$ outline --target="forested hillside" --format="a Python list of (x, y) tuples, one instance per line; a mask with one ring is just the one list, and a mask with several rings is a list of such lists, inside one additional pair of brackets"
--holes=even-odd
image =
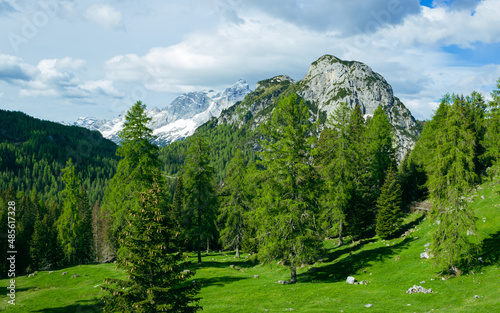
[(15, 112), (0, 110), (0, 189), (6, 190), (11, 187), (17, 192), (31, 193), (36, 190), (42, 200), (54, 199), (64, 187), (60, 178), (61, 170), (65, 165), (67, 160), (71, 158), (82, 176), (82, 181), (89, 195), (89, 199), (92, 203), (102, 199), (104, 187), (109, 179), (113, 176), (117, 162), (116, 151), (116, 144), (102, 137), (98, 131), (90, 131), (82, 127), (70, 126), (64, 126), (58, 123), (40, 120), (29, 116), (21, 112)]

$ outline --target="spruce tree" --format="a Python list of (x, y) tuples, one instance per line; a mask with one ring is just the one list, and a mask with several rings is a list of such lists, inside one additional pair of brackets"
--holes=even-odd
[(208, 146), (205, 140), (199, 136), (194, 139), (193, 145), (189, 148), (184, 170), (184, 186), (185, 190), (184, 209), (185, 223), (184, 228), (186, 232), (186, 238), (193, 242), (198, 256), (198, 264), (201, 264), (201, 245), (211, 238), (216, 230), (217, 208), (217, 195), (215, 187), (214, 169), (209, 165)]
[(148, 189), (154, 181), (164, 184), (160, 171), (161, 165), (158, 158), (158, 147), (152, 143), (154, 138), (152, 130), (147, 127), (147, 123), (152, 119), (146, 116), (145, 110), (146, 106), (141, 101), (137, 101), (127, 112), (123, 128), (119, 133), (121, 141), (116, 153), (121, 159), (118, 164), (116, 172), (109, 184), (105, 194), (103, 205), (103, 209), (109, 217), (111, 222), (107, 237), (112, 249), (112, 254), (116, 253), (118, 247), (118, 236), (125, 226), (125, 218), (132, 209), (137, 209), (140, 205), (138, 194)]
[(229, 249), (234, 248), (236, 252), (236, 257), (240, 257), (239, 253), (247, 226), (247, 215), (250, 209), (250, 196), (246, 186), (246, 177), (245, 163), (242, 152), (238, 149), (228, 166), (227, 173), (221, 195), (219, 220), (223, 225), (220, 233), (224, 248)]
[(389, 120), (382, 107), (379, 105), (375, 111), (367, 126), (367, 141), (368, 149), (367, 153), (371, 176), (370, 188), (374, 201), (378, 198), (387, 173), (388, 169), (396, 166), (395, 149), (394, 142), (395, 138), (393, 128)]
[(381, 239), (386, 239), (393, 235), (399, 228), (401, 224), (400, 213), (401, 215), (401, 199), (402, 193), (400, 183), (399, 185), (397, 174), (391, 166), (387, 173), (384, 184), (381, 189), (380, 195), (377, 201), (377, 206), (378, 212), (376, 224), (376, 233)]
[(453, 105), (449, 106), (446, 121), (442, 124), (443, 128), (439, 129), (432, 158), (427, 167), (429, 178), (428, 186), (433, 206), (431, 217), (440, 223), (433, 235), (432, 250), (438, 266), (444, 270), (449, 270), (459, 274), (459, 268), (471, 261), (474, 254), (478, 249), (479, 240), (477, 236), (476, 218), (473, 211), (467, 203), (466, 198), (477, 179), (474, 166), (475, 154), (475, 140), (473, 125), (469, 124), (471, 112), (463, 97), (453, 97)]
[(269, 263), (277, 259), (282, 259), (285, 265), (289, 267), (291, 272), (291, 283), (296, 283), (296, 268), (302, 264), (312, 261), (319, 252), (321, 242), (317, 229), (316, 220), (318, 204), (317, 183), (319, 177), (310, 161), (311, 155), (311, 146), (315, 137), (311, 136), (311, 124), (309, 120), (309, 109), (302, 98), (300, 101), (296, 94), (292, 94), (279, 101), (273, 112), (271, 120), (265, 124), (265, 133), (266, 139), (262, 141), (263, 149), (261, 153), (268, 178), (265, 184), (264, 196), (257, 214), (259, 238), (259, 258)]
[(107, 279), (103, 290), (110, 292), (103, 298), (105, 302), (104, 312), (194, 312), (201, 309), (196, 303), (199, 299), (195, 297), (200, 288), (200, 284), (186, 280), (195, 273), (188, 271), (184, 271), (186, 258), (180, 251), (179, 233), (175, 229), (175, 222), (168, 218), (166, 214), (171, 211), (171, 207), (165, 202), (165, 196), (158, 183), (154, 182), (148, 191), (139, 193), (140, 204), (138, 208), (133, 206), (126, 217), (127, 225), (120, 236), (121, 248), (119, 252), (118, 265), (126, 271), (127, 280), (115, 279)]

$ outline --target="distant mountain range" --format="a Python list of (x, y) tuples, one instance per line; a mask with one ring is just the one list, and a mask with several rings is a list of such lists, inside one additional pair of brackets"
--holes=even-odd
[[(319, 109), (313, 119), (320, 120), (322, 127), (326, 119), (319, 116), (327, 117), (342, 101), (352, 107), (359, 105), (365, 117), (370, 117), (379, 105), (383, 107), (395, 131), (398, 148), (398, 157), (400, 161), (406, 152), (412, 149), (420, 132), (420, 126), (410, 112), (398, 98), (394, 96), (392, 88), (382, 76), (363, 63), (355, 61), (345, 61), (331, 55), (325, 55), (312, 63), (306, 75), (298, 82), (285, 75), (281, 75), (258, 82), (255, 91), (250, 90), (249, 86), (244, 80), (240, 80), (226, 90), (218, 92), (212, 90), (186, 93), (179, 96), (168, 106), (162, 109), (155, 108), (146, 111), (152, 120), (149, 126), (157, 137), (155, 144), (165, 146), (172, 142), (183, 139), (193, 134), (196, 128), (215, 118), (218, 124), (227, 123), (239, 126), (250, 122), (252, 130), (269, 118), (273, 107), (275, 90), (278, 85), (290, 85), (299, 96), (312, 103)], [(125, 120), (125, 111), (113, 120), (99, 120), (93, 117), (81, 118), (72, 124), (101, 132), (103, 136), (115, 142), (119, 141), (118, 134)]]
[[(212, 117), (218, 117), (222, 111), (230, 107), (239, 101), (243, 100), (246, 95), (251, 92), (249, 86), (245, 80), (241, 79), (228, 88), (222, 91), (216, 91), (212, 90), (186, 93), (179, 96), (169, 105), (163, 109), (153, 108), (146, 111), (147, 115), (153, 119), (148, 126), (153, 130), (154, 134), (157, 138), (155, 142), (158, 146), (164, 146), (174, 141), (183, 139), (193, 134), (196, 128), (208, 121)], [(106, 138), (118, 143), (119, 141), (118, 133), (122, 128), (125, 118), (126, 110), (117, 117), (110, 120), (99, 119), (94, 117), (79, 117), (75, 123), (68, 123), (62, 122), (62, 124), (80, 126), (92, 130), (97, 130)]]

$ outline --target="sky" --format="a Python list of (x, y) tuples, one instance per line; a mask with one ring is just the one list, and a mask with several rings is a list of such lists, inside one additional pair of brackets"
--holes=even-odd
[(92, 116), (101, 119), (112, 119), (140, 99), (150, 107), (165, 108), (180, 93), (213, 89), (222, 90), (243, 77), (253, 90), (257, 81), (284, 74), (298, 81), (306, 74), (310, 64), (323, 55), (330, 54), (343, 59), (363, 62), (382, 75), (392, 86), (395, 94), (412, 112), (417, 119), (430, 119), (440, 100), (446, 93), (469, 94), (473, 91), (479, 91), (488, 99), (500, 76), (500, 0), (187, 0), (155, 0), (143, 1), (121, 0), (0, 0), (0, 109), (21, 111), (44, 120), (73, 122), (79, 117)]

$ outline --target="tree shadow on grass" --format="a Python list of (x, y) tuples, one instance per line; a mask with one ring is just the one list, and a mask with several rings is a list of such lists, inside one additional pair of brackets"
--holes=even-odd
[(63, 307), (53, 308), (49, 308), (31, 312), (62, 313), (93, 313), (102, 312), (104, 305), (102, 301), (94, 299), (90, 300), (81, 300), (77, 301), (77, 304), (70, 305)]
[[(10, 280), (8, 281), (7, 282), (7, 286), (2, 286), (2, 288), (0, 288), (0, 297), (3, 298), (7, 296), (10, 292), (10, 288), (9, 290), (8, 288), (10, 284)], [(20, 288), (16, 286), (15, 290), (16, 294), (33, 289), (34, 289), (34, 287), (22, 288)]]
[(195, 279), (196, 281), (201, 283), (202, 284), (202, 288), (211, 286), (215, 286), (222, 287), (228, 284), (242, 280), (249, 279), (249, 277), (243, 277), (223, 276), (218, 276), (220, 277), (216, 277), (205, 279), (198, 279), (200, 280)]
[(237, 266), (235, 267), (244, 268), (249, 268), (253, 267), (257, 264), (256, 263), (250, 260), (233, 260), (229, 261), (225, 261), (221, 262), (217, 261), (203, 261), (199, 266), (196, 261), (189, 263), (186, 268), (189, 269), (193, 269), (195, 270), (201, 268), (229, 268), (231, 264)]
[(481, 267), (491, 265), (500, 264), (500, 231), (499, 231), (487, 238), (483, 242), (482, 249), (479, 256), (481, 257), (484, 263), (476, 264)]
[(422, 215), (422, 216), (411, 222), (403, 225), (395, 232), (391, 238), (396, 238), (400, 237), (405, 233), (419, 224), (426, 218), (426, 215)]
[[(385, 246), (359, 252), (343, 258), (331, 264), (324, 266), (317, 266), (310, 269), (306, 272), (298, 275), (299, 279), (304, 282), (316, 281), (329, 282), (335, 282), (345, 280), (348, 276), (356, 274), (360, 270), (370, 265), (371, 262), (381, 262), (396, 255), (413, 240), (409, 238), (406, 238), (399, 243), (392, 246)], [(351, 252), (352, 251), (347, 252), (345, 248), (342, 254)]]

